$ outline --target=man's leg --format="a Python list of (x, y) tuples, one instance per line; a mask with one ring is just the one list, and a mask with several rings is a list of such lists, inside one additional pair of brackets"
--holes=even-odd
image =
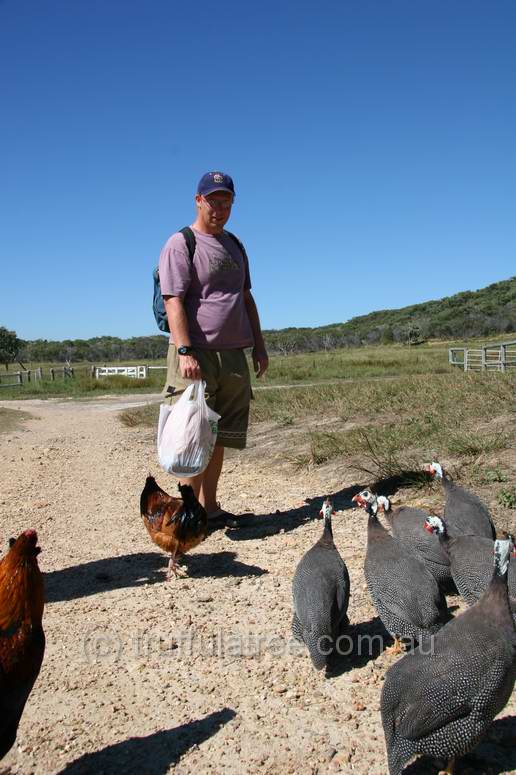
[(218, 509), (217, 500), (217, 488), (222, 468), (224, 456), (224, 447), (216, 444), (209, 463), (203, 474), (199, 477), (195, 477), (195, 479), (200, 478), (201, 480), (199, 496), (200, 501), (208, 513), (214, 512)]

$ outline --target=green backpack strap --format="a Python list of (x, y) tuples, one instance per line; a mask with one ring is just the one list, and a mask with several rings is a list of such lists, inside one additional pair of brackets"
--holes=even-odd
[[(193, 263), (193, 259), (196, 247), (196, 237), (191, 227), (187, 226), (179, 230), (179, 231), (184, 237), (191, 263)], [(238, 246), (247, 262), (248, 258), (244, 246), (237, 236), (225, 229), (224, 232)]]
[(179, 231), (184, 237), (188, 252), (191, 265), (193, 262), (193, 257), (195, 252), (196, 246), (196, 238), (194, 233), (192, 229), (188, 226), (186, 226), (179, 230)]
[(234, 241), (240, 249), (246, 261), (248, 262), (248, 259), (246, 251), (243, 244), (236, 235), (227, 230), (224, 230), (224, 233)]

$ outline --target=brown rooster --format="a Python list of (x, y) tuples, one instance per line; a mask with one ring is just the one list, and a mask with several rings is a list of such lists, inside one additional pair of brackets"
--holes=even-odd
[(153, 477), (149, 475), (146, 482), (140, 498), (140, 511), (149, 534), (154, 543), (171, 555), (167, 573), (167, 580), (171, 580), (172, 574), (178, 576), (177, 558), (202, 542), (207, 536), (208, 521), (206, 511), (198, 501), (190, 485), (177, 485), (181, 494), (181, 499), (170, 496), (160, 488)]
[(11, 538), (9, 551), (0, 564), (0, 759), (6, 754), (15, 742), (19, 722), (26, 702), (39, 673), (45, 649), (45, 638), (42, 626), (42, 618), (44, 606), (44, 595), (43, 578), (38, 566), (37, 556), (41, 550), (37, 545), (37, 533), (33, 530), (26, 530), (15, 540)]

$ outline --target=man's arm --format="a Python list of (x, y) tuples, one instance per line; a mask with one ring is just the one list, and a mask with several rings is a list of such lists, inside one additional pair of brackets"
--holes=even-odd
[(254, 346), (252, 352), (252, 357), (255, 373), (258, 378), (264, 374), (268, 367), (269, 361), (264, 342), (257, 308), (254, 299), (250, 290), (244, 291), (244, 300), (254, 339)]
[[(183, 345), (190, 346), (191, 344), (186, 313), (184, 308), (183, 299), (178, 296), (163, 296), (171, 335), (176, 347)], [(201, 380), (201, 372), (199, 364), (194, 355), (183, 355), (179, 357), (181, 376), (186, 379)]]

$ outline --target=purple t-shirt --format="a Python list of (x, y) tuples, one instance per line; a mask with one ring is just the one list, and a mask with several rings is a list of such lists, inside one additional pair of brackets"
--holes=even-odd
[(179, 232), (172, 235), (162, 249), (159, 262), (160, 287), (163, 295), (182, 297), (188, 321), (191, 344), (206, 349), (233, 349), (253, 346), (254, 340), (244, 300), (244, 291), (251, 288), (248, 263), (238, 246), (231, 237), (224, 233), (216, 237), (194, 230), (196, 241), (196, 249), (191, 263), (183, 235)]

